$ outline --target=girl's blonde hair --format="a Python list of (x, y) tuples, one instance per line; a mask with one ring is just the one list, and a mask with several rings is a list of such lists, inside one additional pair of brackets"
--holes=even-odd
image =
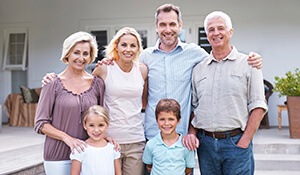
[(62, 62), (67, 64), (68, 62), (68, 58), (70, 54), (70, 53), (73, 49), (78, 43), (82, 43), (86, 42), (89, 43), (90, 47), (90, 57), (91, 59), (89, 63), (87, 64), (94, 62), (95, 58), (96, 58), (98, 53), (98, 49), (97, 42), (95, 37), (89, 33), (81, 31), (74, 33), (67, 38), (65, 40), (63, 44), (62, 54), (60, 59)]
[(139, 48), (135, 58), (134, 59), (135, 61), (139, 59), (138, 58), (140, 54), (143, 50), (141, 37), (140, 36), (138, 32), (133, 28), (127, 27), (123, 27), (125, 28), (120, 29), (113, 38), (108, 45), (105, 50), (106, 56), (108, 58), (113, 58), (114, 60), (118, 60), (119, 58), (119, 57), (118, 53), (116, 49), (121, 37), (125, 35), (130, 34), (134, 36), (137, 39), (138, 47)]
[(98, 105), (94, 105), (90, 107), (85, 111), (84, 116), (83, 123), (86, 124), (87, 119), (89, 115), (93, 114), (103, 118), (106, 123), (109, 124), (109, 116), (108, 111), (103, 107)]

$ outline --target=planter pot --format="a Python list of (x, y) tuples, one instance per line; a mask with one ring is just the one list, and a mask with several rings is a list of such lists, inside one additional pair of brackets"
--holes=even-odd
[(300, 96), (287, 96), (287, 102), (288, 114), (289, 122), (290, 138), (300, 138)]

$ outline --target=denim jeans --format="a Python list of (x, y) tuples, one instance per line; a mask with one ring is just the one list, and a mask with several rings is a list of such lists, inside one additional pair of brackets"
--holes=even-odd
[(202, 132), (198, 132), (197, 136), (200, 142), (200, 145), (197, 151), (199, 163), (201, 175), (254, 175), (254, 160), (252, 148), (252, 141), (248, 147), (249, 148), (245, 149), (235, 146), (241, 137), (242, 133), (232, 137), (228, 137), (224, 139), (216, 139), (212, 137), (206, 135)]

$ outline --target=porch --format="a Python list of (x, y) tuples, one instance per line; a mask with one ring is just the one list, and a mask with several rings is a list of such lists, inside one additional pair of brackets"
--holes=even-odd
[[(42, 155), (43, 149), (44, 136), (36, 134), (31, 127), (11, 127), (4, 124), (0, 132), (0, 175), (44, 175), (43, 163), (43, 159)], [(256, 166), (256, 171), (255, 175), (280, 175), (278, 174), (293, 175), (300, 174), (300, 139), (289, 139), (289, 128), (284, 127), (280, 130), (276, 127), (272, 127), (269, 129), (259, 129), (253, 141), (254, 143), (254, 147)], [(195, 175), (199, 175), (198, 168), (196, 168)]]

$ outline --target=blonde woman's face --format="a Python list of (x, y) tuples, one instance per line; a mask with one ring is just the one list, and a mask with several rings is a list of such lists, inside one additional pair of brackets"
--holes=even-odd
[(84, 43), (79, 43), (75, 45), (75, 46), (71, 51), (68, 57), (68, 61), (69, 65), (76, 69), (81, 69), (83, 70), (86, 65), (91, 62), (90, 44), (87, 42), (82, 42)]
[(123, 61), (128, 62), (134, 61), (132, 60), (135, 59), (138, 53), (139, 49), (138, 41), (137, 41), (136, 37), (130, 34), (127, 34), (120, 37), (119, 42), (116, 49), (118, 53), (119, 58)]

